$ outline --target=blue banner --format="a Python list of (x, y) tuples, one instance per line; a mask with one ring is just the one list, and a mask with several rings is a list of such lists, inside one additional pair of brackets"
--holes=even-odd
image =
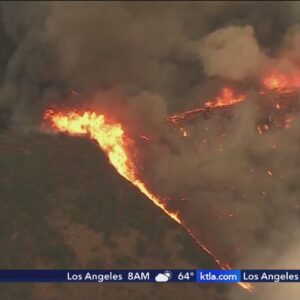
[(160, 283), (173, 282), (196, 282), (196, 270), (170, 270), (164, 269), (162, 270), (0, 270), (0, 282), (67, 282), (71, 283), (86, 282), (96, 282), (100, 283), (111, 282), (156, 282)]
[(229, 283), (240, 282), (241, 278), (241, 274), (240, 270), (197, 270), (197, 282), (202, 283)]
[(0, 270), (0, 282), (50, 282), (55, 283), (64, 282), (68, 283), (89, 282), (105, 283), (106, 282), (155, 282), (159, 283), (176, 282), (221, 283), (256, 282), (300, 282), (300, 270), (206, 270), (202, 269), (196, 270), (185, 269), (177, 270), (162, 269), (158, 270), (142, 270), (138, 269), (126, 270), (95, 270), (92, 269), (88, 270)]

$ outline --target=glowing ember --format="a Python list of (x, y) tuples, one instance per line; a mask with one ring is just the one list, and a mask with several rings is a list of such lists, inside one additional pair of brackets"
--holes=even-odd
[(287, 116), (285, 120), (285, 125), (284, 125), (286, 129), (290, 128), (291, 126), (292, 121), (292, 117), (291, 116)]
[(72, 90), (71, 93), (72, 95), (76, 96), (80, 95), (78, 94), (80, 93), (74, 90)]
[(144, 135), (140, 135), (141, 138), (145, 140), (150, 141), (150, 138), (149, 137)]
[[(187, 226), (180, 218), (179, 214), (170, 210), (166, 205), (166, 201), (159, 196), (155, 195), (142, 179), (139, 178), (138, 169), (133, 160), (130, 154), (130, 146), (132, 146), (133, 142), (124, 132), (121, 124), (115, 123), (112, 124), (107, 121), (104, 115), (89, 111), (86, 111), (82, 113), (75, 111), (70, 111), (65, 113), (61, 112), (55, 112), (52, 110), (48, 110), (44, 115), (44, 119), (50, 121), (52, 128), (57, 131), (66, 133), (70, 135), (88, 136), (91, 139), (97, 142), (99, 146), (107, 155), (111, 164), (114, 166), (118, 173), (133, 184), (157, 206), (161, 208), (166, 214), (185, 229), (198, 246), (208, 253), (222, 269), (230, 269), (229, 265), (220, 260), (204, 245), (199, 241)], [(253, 288), (252, 285), (248, 283), (240, 283), (238, 284), (250, 292)]]
[(266, 124), (261, 124), (257, 126), (257, 130), (259, 134), (263, 134), (265, 132), (269, 130), (269, 126)]
[(174, 124), (175, 125), (177, 125), (189, 119), (191, 119), (195, 117), (200, 113), (202, 113), (206, 111), (208, 109), (202, 108), (195, 108), (197, 109), (190, 110), (180, 113), (175, 114), (171, 116), (166, 117), (166, 121), (167, 121)]
[(245, 100), (245, 96), (243, 95), (238, 96), (234, 96), (233, 90), (229, 88), (224, 88), (222, 91), (222, 92), (221, 96), (217, 97), (216, 100), (212, 101), (209, 101), (205, 103), (205, 106), (210, 108), (231, 105), (238, 103)]
[(259, 134), (263, 134), (263, 133), (262, 129), (260, 125), (258, 125), (257, 128), (257, 130)]
[(228, 212), (224, 211), (213, 211), (211, 212), (210, 212), (212, 216), (218, 219), (226, 219), (234, 217), (233, 213)]
[(181, 127), (180, 130), (182, 134), (183, 137), (187, 137), (188, 136), (188, 132), (185, 128)]

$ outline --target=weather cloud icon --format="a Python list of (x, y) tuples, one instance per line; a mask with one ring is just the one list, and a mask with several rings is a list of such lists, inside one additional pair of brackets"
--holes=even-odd
[(169, 271), (165, 271), (164, 273), (160, 273), (155, 277), (155, 281), (158, 282), (165, 282), (169, 281), (169, 280), (172, 276), (171, 272)]

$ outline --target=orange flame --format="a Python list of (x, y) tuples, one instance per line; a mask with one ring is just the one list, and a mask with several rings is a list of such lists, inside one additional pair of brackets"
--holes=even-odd
[[(171, 211), (167, 206), (166, 202), (163, 198), (152, 193), (150, 188), (138, 177), (138, 169), (131, 157), (129, 149), (133, 142), (124, 132), (121, 124), (117, 123), (112, 124), (108, 123), (104, 115), (89, 111), (86, 111), (82, 113), (75, 111), (70, 111), (65, 113), (61, 112), (55, 112), (52, 110), (47, 110), (44, 115), (44, 119), (50, 121), (52, 128), (57, 131), (66, 133), (70, 135), (88, 136), (91, 139), (97, 142), (99, 146), (107, 155), (111, 164), (114, 166), (118, 173), (133, 184), (157, 206), (163, 210), (165, 214), (183, 227), (188, 233), (198, 246), (208, 253), (222, 269), (230, 269), (227, 263), (222, 262), (218, 258), (214, 256), (208, 248), (200, 242), (187, 226), (180, 218), (178, 212)], [(247, 283), (239, 283), (239, 285), (250, 292), (253, 288), (251, 284)]]
[(216, 100), (213, 101), (209, 101), (205, 103), (205, 106), (211, 108), (224, 106), (231, 105), (238, 103), (245, 100), (245, 96), (243, 95), (238, 96), (234, 96), (233, 90), (229, 88), (223, 88), (221, 96), (217, 97)]
[[(166, 118), (167, 121), (176, 125), (177, 125), (183, 122), (194, 118), (200, 113), (205, 113), (211, 111), (215, 109), (220, 109), (229, 107), (232, 105), (237, 104), (245, 100), (245, 96), (244, 95), (234, 96), (234, 91), (230, 88), (223, 88), (221, 95), (214, 100), (205, 102), (204, 107), (185, 111), (181, 113), (177, 113), (167, 117)], [(184, 137), (188, 136), (188, 132), (184, 133), (183, 131), (184, 130), (180, 129), (184, 134), (183, 135)]]
[(267, 89), (275, 91), (279, 93), (286, 93), (293, 92), (300, 87), (300, 75), (295, 73), (291, 75), (288, 76), (277, 72), (275, 72), (263, 78), (263, 83), (264, 85)]
[(87, 111), (83, 113), (72, 111), (65, 113), (60, 112), (56, 113), (49, 109), (45, 114), (44, 117), (52, 122), (53, 129), (72, 135), (88, 135), (91, 139), (95, 140), (108, 156), (110, 163), (115, 167), (119, 174), (135, 185), (138, 189), (165, 212), (170, 217), (178, 223), (180, 222), (176, 212), (172, 212), (167, 209), (164, 200), (152, 194), (146, 184), (139, 179), (137, 175), (137, 170), (128, 153), (128, 148), (133, 141), (125, 135), (122, 127), (119, 123), (113, 124), (108, 124), (105, 119), (105, 116), (94, 112)]
[(271, 90), (275, 90), (282, 91), (287, 90), (290, 84), (286, 76), (283, 75), (278, 73), (275, 73), (263, 79), (263, 84), (264, 82), (265, 87)]

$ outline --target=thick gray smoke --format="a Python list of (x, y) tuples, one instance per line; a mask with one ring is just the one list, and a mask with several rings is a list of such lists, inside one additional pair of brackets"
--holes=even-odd
[[(237, 267), (281, 267), (296, 261), (300, 240), (294, 232), (299, 225), (300, 168), (299, 151), (300, 141), (299, 136), (300, 122), (299, 113), (294, 113), (292, 127), (288, 130), (273, 130), (262, 136), (257, 133), (256, 126), (260, 117), (257, 106), (258, 96), (257, 82), (271, 69), (290, 74), (298, 70), (300, 59), (300, 33), (299, 4), (287, 2), (144, 2), (43, 2), (7, 3), (1, 5), (1, 53), (3, 58), (0, 93), (0, 109), (9, 112), (10, 127), (21, 129), (39, 128), (44, 109), (53, 105), (64, 108), (83, 107), (97, 107), (127, 125), (134, 134), (147, 134), (153, 141), (142, 146), (144, 170), (155, 190), (170, 199), (170, 207), (178, 208), (197, 236), (222, 258), (226, 258)], [(203, 105), (204, 101), (217, 96), (224, 84), (236, 85), (246, 96), (245, 104), (231, 110), (234, 117), (229, 119), (217, 114), (206, 120), (201, 118), (188, 126), (192, 139), (183, 139), (162, 120), (167, 114)], [(257, 297), (277, 299), (267, 288), (259, 292)], [(295, 290), (289, 290), (290, 299), (295, 299)]]
[(204, 40), (200, 48), (200, 56), (204, 69), (206, 75), (210, 77), (217, 76), (234, 80), (242, 80), (257, 75), (264, 66), (265, 58), (259, 47), (258, 43), (254, 35), (254, 29), (250, 26), (240, 27), (242, 26), (231, 26), (219, 29), (208, 35)]
[[(109, 3), (81, 2), (67, 3), (59, 2), (49, 3), (41, 2), (18, 3), (3, 3), (1, 8), (3, 29), (7, 39), (14, 47), (7, 59), (5, 74), (1, 89), (1, 105), (10, 107), (13, 115), (13, 123), (27, 124), (38, 123), (42, 110), (52, 102), (64, 102), (72, 89), (78, 92), (86, 99), (97, 91), (103, 93), (112, 92), (126, 96), (119, 100), (127, 106), (127, 96), (137, 95), (144, 92), (162, 96), (167, 105), (169, 111), (176, 111), (188, 107), (182, 99), (204, 98), (211, 95), (216, 86), (205, 81), (206, 76), (224, 77), (239, 80), (254, 74), (261, 67), (260, 63), (264, 55), (262, 49), (276, 50), (288, 28), (297, 23), (290, 18), (292, 10), (290, 4), (266, 3), (259, 4), (250, 2), (244, 4), (219, 2), (185, 3), (132, 3), (120, 2)], [(227, 56), (222, 61), (222, 54)], [(229, 68), (227, 74), (224, 69)]]

